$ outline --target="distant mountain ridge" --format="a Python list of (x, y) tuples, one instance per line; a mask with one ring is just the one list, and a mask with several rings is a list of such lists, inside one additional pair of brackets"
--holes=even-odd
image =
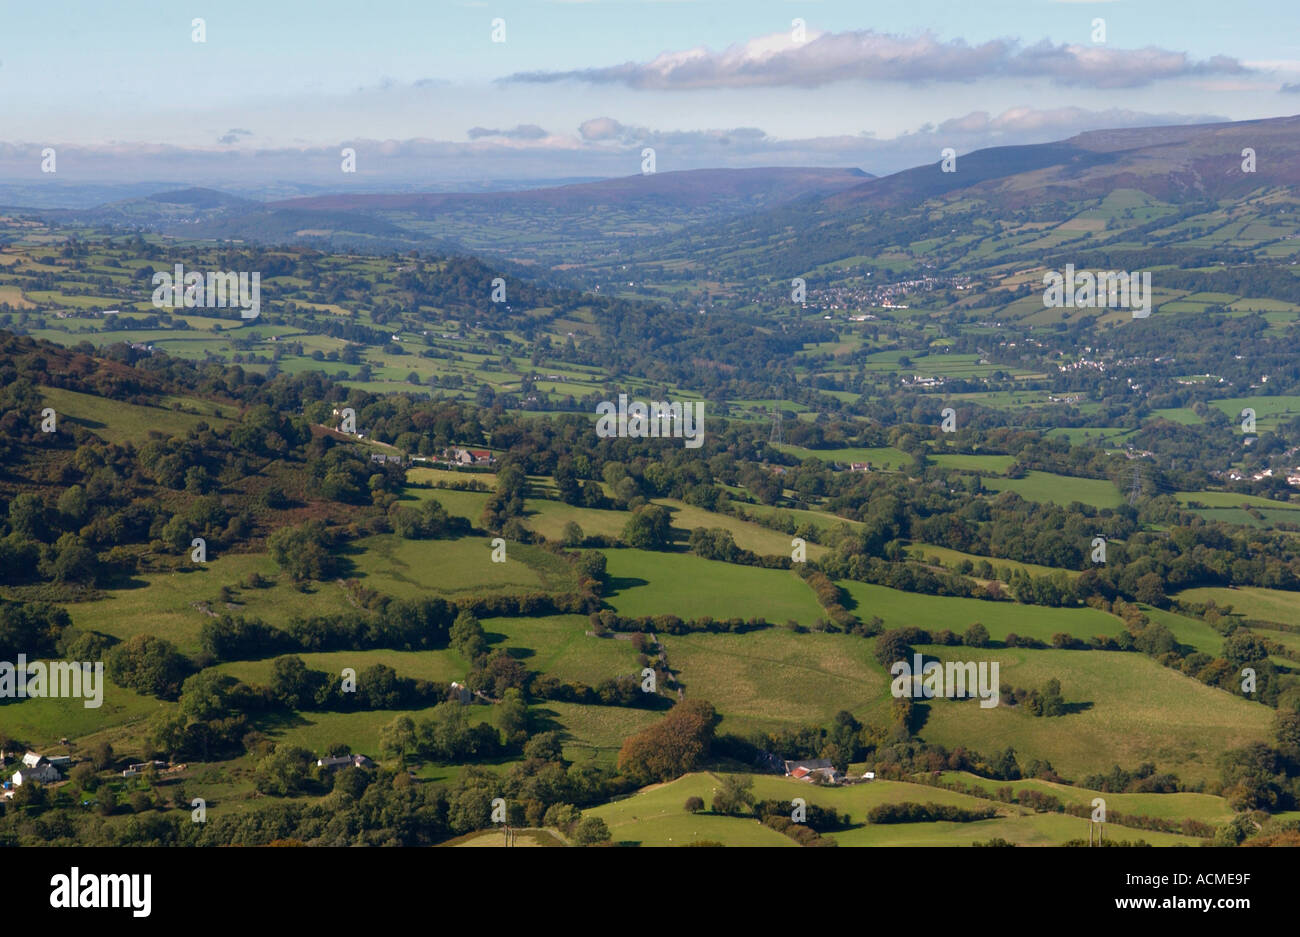
[[(1139, 190), (1160, 199), (1238, 197), (1266, 184), (1300, 186), (1300, 116), (1225, 123), (1089, 131), (1060, 142), (984, 149), (957, 157), (955, 172), (942, 173), (937, 162), (871, 180), (823, 200), (828, 207), (846, 209), (864, 204), (888, 206), (940, 196), (959, 190), (976, 197), (1003, 199), (1010, 208), (1046, 199), (1100, 197), (1119, 188)], [(1255, 173), (1242, 172), (1243, 149), (1255, 151), (1257, 160)]]
[[(713, 169), (644, 174), (598, 181), (510, 191), (450, 193), (341, 193), (259, 202), (204, 188), (180, 189), (103, 205), (89, 211), (45, 213), (53, 220), (142, 228), (180, 237), (247, 241), (265, 244), (301, 244), (333, 250), (403, 250), (416, 248), (445, 253), (477, 253), (501, 255), (524, 262), (565, 263), (583, 254), (583, 245), (671, 232), (688, 225), (716, 223), (765, 209), (843, 191), (874, 177), (858, 168), (773, 168)], [(530, 240), (526, 251), (518, 245)]]
[(859, 169), (833, 169), (774, 167), (747, 169), (709, 169), (642, 174), (594, 182), (510, 192), (401, 194), (338, 194), (290, 199), (267, 203), (267, 209), (371, 211), (398, 210), (432, 212), (452, 207), (491, 206), (506, 204), (580, 208), (596, 205), (634, 206), (645, 202), (687, 206), (710, 200), (737, 199), (758, 199), (769, 204), (807, 195), (843, 189), (874, 177)]

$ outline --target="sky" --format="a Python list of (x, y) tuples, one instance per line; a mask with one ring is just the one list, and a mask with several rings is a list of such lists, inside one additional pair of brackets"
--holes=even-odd
[[(880, 175), (937, 159), (945, 146), (962, 153), (988, 146), (1064, 139), (1087, 129), (1261, 118), (1300, 113), (1300, 5), (1293, 0), (893, 0), (462, 0), (411, 2), (193, 0), (186, 4), (140, 0), (6, 4), (0, 36), (0, 181), (45, 185), (164, 180), (238, 189), (302, 185), (332, 189), (462, 188), (639, 173), (645, 146), (655, 149), (656, 170), (777, 165), (852, 166)], [(356, 150), (356, 173), (341, 171), (343, 147)], [(42, 173), (42, 149), (56, 152), (56, 173)], [(195, 18), (202, 17), (203, 41), (195, 42)]]

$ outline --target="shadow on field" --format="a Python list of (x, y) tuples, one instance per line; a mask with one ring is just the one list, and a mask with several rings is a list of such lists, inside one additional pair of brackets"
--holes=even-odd
[(626, 590), (649, 585), (650, 581), (635, 577), (610, 577), (609, 582), (609, 596), (616, 595)]
[(256, 721), (257, 728), (268, 735), (273, 735), (290, 729), (303, 727), (312, 724), (304, 716), (295, 711), (291, 712), (280, 710), (265, 712)]
[[(125, 590), (142, 588), (149, 585), (148, 581), (131, 575), (127, 573), (118, 573), (104, 579), (102, 588), (106, 590)], [(182, 574), (189, 574), (195, 572), (207, 572), (203, 568), (196, 565), (179, 568), (173, 571)]]
[(572, 734), (557, 720), (558, 714), (555, 710), (548, 709), (544, 706), (534, 706), (529, 708), (529, 718), (535, 727), (533, 734), (549, 731), (559, 731), (561, 742), (574, 740)]
[(64, 422), (69, 422), (81, 427), (91, 430), (97, 430), (106, 428), (109, 424), (83, 416), (77, 417), (64, 417)]
[(929, 720), (932, 703), (919, 700), (913, 700), (911, 710), (910, 717), (908, 721), (908, 727), (914, 735), (919, 733), (924, 727)]

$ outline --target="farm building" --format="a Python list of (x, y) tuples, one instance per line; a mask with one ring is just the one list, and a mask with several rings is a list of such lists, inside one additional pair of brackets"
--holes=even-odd
[(819, 779), (832, 783), (839, 783), (843, 777), (833, 766), (829, 759), (812, 759), (800, 761), (784, 761), (785, 775), (800, 780), (813, 781)]
[(349, 767), (368, 768), (373, 767), (373, 761), (366, 756), (359, 754), (351, 755), (327, 756), (317, 760), (317, 766), (326, 770), (332, 770), (343, 767)]
[(62, 779), (58, 770), (48, 763), (43, 763), (34, 767), (25, 766), (15, 771), (12, 777), (12, 786), (17, 787), (28, 781), (34, 781), (42, 783), (50, 783)]
[(490, 451), (479, 449), (459, 449), (453, 449), (452, 461), (464, 465), (484, 465), (493, 464), (495, 460)]

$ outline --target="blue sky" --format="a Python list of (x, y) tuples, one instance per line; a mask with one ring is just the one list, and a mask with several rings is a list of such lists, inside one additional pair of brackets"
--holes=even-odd
[[(214, 184), (225, 179), (307, 177), (334, 180), (340, 146), (358, 149), (358, 172), (349, 185), (614, 175), (636, 172), (643, 145), (655, 146), (659, 170), (726, 165), (854, 165), (879, 174), (927, 160), (945, 145), (963, 152), (990, 145), (1059, 139), (1096, 127), (1282, 116), (1300, 110), (1300, 4), (1278, 0), (1004, 0), (952, 2), (854, 0), (588, 0), (386, 2), (202, 0), (185, 4), (133, 0), (127, 3), (9, 4), (0, 36), (0, 179), (40, 179), (38, 150), (53, 145), (60, 153), (59, 180), (175, 178)], [(191, 19), (206, 21), (206, 43), (191, 41)], [(505, 19), (506, 42), (491, 42), (492, 19)], [(1092, 21), (1105, 18), (1105, 43), (1094, 42)], [(791, 20), (806, 22), (806, 37), (795, 43)]]

